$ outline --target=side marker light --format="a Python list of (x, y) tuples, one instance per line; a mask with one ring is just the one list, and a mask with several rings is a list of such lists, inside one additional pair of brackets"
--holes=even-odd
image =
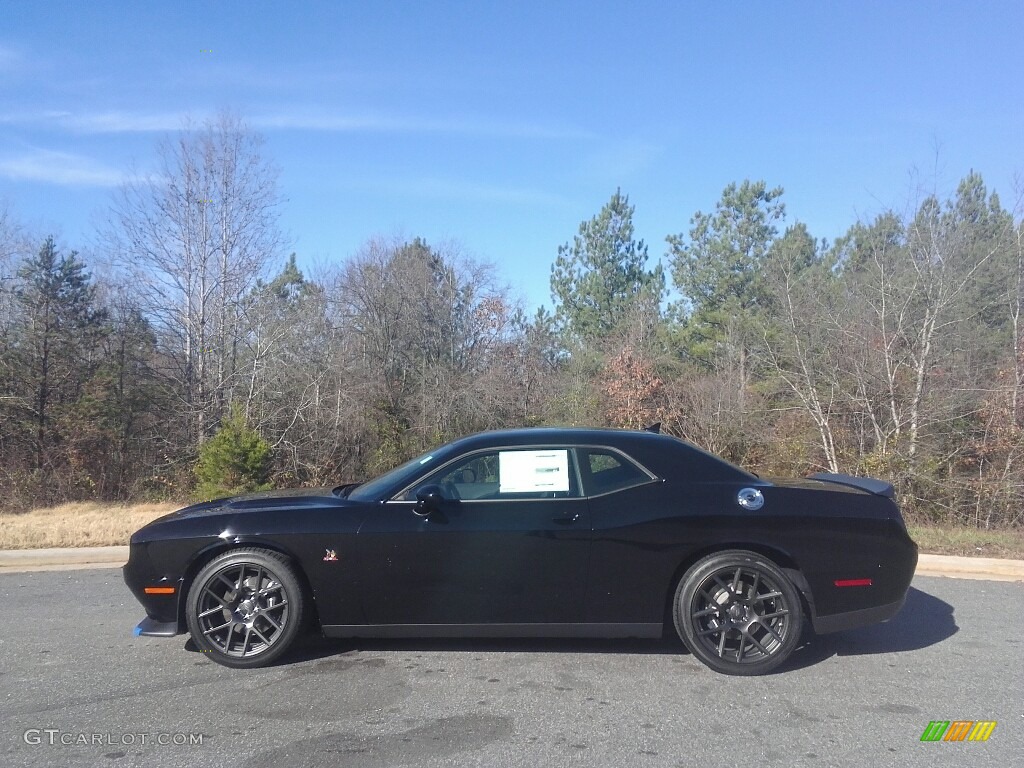
[(868, 578), (864, 578), (860, 579), (851, 579), (835, 580), (833, 584), (837, 587), (845, 587), (872, 586), (872, 579)]

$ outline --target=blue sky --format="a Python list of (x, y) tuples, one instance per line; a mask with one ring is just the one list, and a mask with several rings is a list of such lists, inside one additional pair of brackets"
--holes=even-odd
[(664, 236), (687, 230), (694, 211), (712, 209), (726, 183), (751, 177), (784, 187), (789, 220), (804, 220), (817, 237), (835, 238), (857, 219), (912, 200), (920, 183), (946, 193), (972, 168), (1012, 207), (1016, 178), (1024, 174), (1023, 2), (636, 2), (337, 2), (25, 2), (6, 0), (0, 30), (0, 199), (35, 233), (55, 233), (63, 246), (89, 251), (95, 226), (125, 172), (154, 168), (159, 137), (227, 107), (266, 137), (268, 154), (281, 169), (282, 223), (302, 264), (344, 260), (372, 235), (424, 236), (429, 242), (456, 241), (464, 252), (493, 264), (529, 307), (549, 302), (548, 276), (558, 248), (621, 187), (636, 207), (635, 224), (655, 260), (665, 254)]

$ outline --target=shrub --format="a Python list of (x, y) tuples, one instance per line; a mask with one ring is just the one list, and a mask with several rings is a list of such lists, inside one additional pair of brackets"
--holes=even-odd
[(255, 430), (249, 427), (240, 408), (233, 406), (230, 414), (223, 422), (216, 435), (201, 446), (195, 471), (197, 482), (196, 495), (201, 501), (244, 493), (265, 490), (272, 486), (268, 481), (271, 461), (271, 447)]

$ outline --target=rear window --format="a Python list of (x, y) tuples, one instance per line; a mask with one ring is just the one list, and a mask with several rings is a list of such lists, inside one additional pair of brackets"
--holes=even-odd
[(610, 493), (643, 484), (652, 481), (651, 476), (620, 454), (608, 450), (593, 448), (583, 448), (579, 450), (581, 457), (581, 470), (584, 488), (586, 495), (593, 496)]

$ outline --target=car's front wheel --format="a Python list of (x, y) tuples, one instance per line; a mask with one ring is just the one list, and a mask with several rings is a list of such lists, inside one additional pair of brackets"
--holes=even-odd
[(194, 643), (215, 661), (228, 667), (249, 668), (268, 665), (285, 653), (294, 640), (301, 626), (304, 603), (302, 587), (292, 565), (282, 554), (266, 549), (246, 548), (229, 551), (215, 558), (197, 574), (188, 593), (185, 618)]
[(694, 564), (680, 580), (675, 594), (673, 614), (677, 632), (695, 657), (714, 670), (730, 675), (754, 675), (766, 673), (782, 664), (799, 643), (803, 620), (801, 602), (795, 586), (782, 570), (768, 559), (756, 553), (743, 550), (730, 550), (713, 554)]

